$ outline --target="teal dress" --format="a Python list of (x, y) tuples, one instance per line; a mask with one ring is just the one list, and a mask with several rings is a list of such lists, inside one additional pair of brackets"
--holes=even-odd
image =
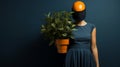
[(78, 30), (73, 31), (72, 33), (74, 37), (74, 39), (71, 39), (70, 42), (69, 48), (67, 54), (66, 53), (65, 63), (65, 67), (96, 67), (94, 57), (91, 50), (91, 34), (94, 27), (95, 29), (95, 25), (91, 23), (87, 23), (86, 25), (82, 26), (78, 26), (74, 27)]

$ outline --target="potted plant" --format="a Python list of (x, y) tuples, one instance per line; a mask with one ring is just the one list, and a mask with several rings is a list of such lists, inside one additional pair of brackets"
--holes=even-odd
[(72, 19), (71, 16), (73, 12), (61, 11), (56, 12), (50, 13), (50, 12), (46, 15), (45, 19), (47, 23), (42, 25), (41, 25), (40, 29), (41, 27), (41, 31), (45, 37), (51, 41), (50, 44), (51, 46), (54, 42), (56, 46), (57, 47), (58, 53), (66, 53), (67, 51), (67, 45), (69, 45), (69, 38), (73, 38), (72, 35), (72, 31), (75, 30), (75, 25), (76, 24), (72, 23)]

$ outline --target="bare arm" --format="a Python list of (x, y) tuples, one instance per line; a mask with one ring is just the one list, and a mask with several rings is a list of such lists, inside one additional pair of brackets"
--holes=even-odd
[(98, 51), (96, 43), (96, 28), (94, 28), (92, 32), (92, 47), (91, 45), (92, 53), (93, 53), (96, 64), (96, 67), (99, 67), (99, 60), (98, 55)]

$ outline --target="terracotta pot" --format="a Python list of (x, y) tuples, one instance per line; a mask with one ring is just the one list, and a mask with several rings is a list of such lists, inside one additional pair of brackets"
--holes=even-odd
[(58, 53), (67, 53), (67, 48), (69, 44), (69, 39), (56, 39), (55, 43), (57, 48)]

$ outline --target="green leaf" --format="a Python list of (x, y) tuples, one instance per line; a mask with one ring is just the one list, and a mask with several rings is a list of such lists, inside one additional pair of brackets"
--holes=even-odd
[(47, 17), (50, 17), (51, 13), (49, 12), (47, 15)]
[(67, 30), (70, 30), (70, 27), (68, 26), (66, 26)]
[(51, 23), (51, 25), (54, 29), (55, 28), (55, 24), (53, 23)]
[(54, 42), (54, 40), (52, 40), (49, 44), (50, 47)]
[(45, 26), (43, 25), (41, 25), (41, 28), (45, 28)]
[(72, 22), (70, 21), (67, 22), (70, 24), (72, 24)]
[(73, 24), (72, 27), (75, 27), (77, 25)]
[(76, 31), (78, 29), (73, 29), (71, 30)]
[(74, 37), (72, 35), (70, 38), (74, 39)]
[(41, 29), (41, 32), (45, 32), (47, 30), (45, 29)]
[(66, 35), (67, 37), (67, 33), (65, 33), (61, 35), (65, 37)]
[(64, 30), (64, 28), (58, 28), (58, 30)]

